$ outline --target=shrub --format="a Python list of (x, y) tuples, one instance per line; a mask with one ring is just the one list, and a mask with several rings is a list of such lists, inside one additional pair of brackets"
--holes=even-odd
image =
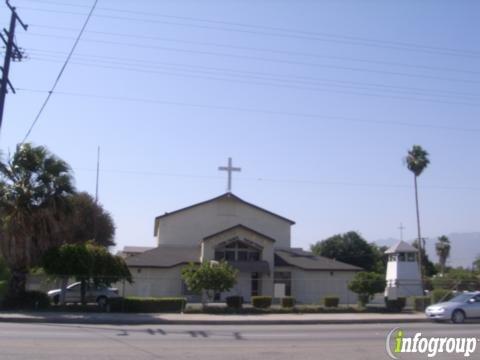
[(288, 296), (281, 298), (281, 304), (282, 308), (292, 308), (294, 307), (296, 302), (294, 297)]
[(370, 300), (370, 295), (366, 294), (359, 294), (358, 297), (358, 303), (361, 307), (365, 307), (367, 305)]
[(7, 287), (7, 281), (0, 281), (0, 302), (1, 302), (6, 293)]
[(241, 296), (230, 296), (226, 298), (226, 301), (227, 307), (235, 309), (241, 309), (243, 304), (243, 297)]
[(194, 263), (190, 263), (186, 266), (182, 268), (181, 273), (182, 278), (189, 290), (195, 293), (200, 293), (204, 290), (209, 298), (213, 298), (214, 294), (229, 291), (233, 288), (237, 281), (236, 279), (238, 271), (226, 262), (222, 261), (218, 263), (212, 263), (205, 261), (199, 265)]
[(258, 308), (270, 308), (272, 301), (272, 297), (268, 296), (252, 296), (251, 300), (253, 307)]
[(339, 303), (339, 297), (333, 296), (328, 296), (323, 299), (323, 305), (326, 307), (338, 307)]
[(8, 309), (23, 310), (42, 310), (47, 309), (50, 305), (50, 299), (47, 294), (39, 291), (26, 291), (17, 297), (5, 297), (2, 304), (3, 307)]
[(447, 301), (453, 297), (453, 293), (451, 291), (444, 289), (436, 289), (432, 291), (431, 292), (431, 297), (432, 303), (437, 303), (443, 301)]
[(354, 293), (358, 294), (358, 298), (360, 306), (365, 306), (372, 297), (377, 293), (383, 292), (385, 288), (386, 284), (385, 279), (383, 275), (371, 272), (358, 272), (347, 286)]
[(415, 311), (423, 311), (431, 304), (431, 300), (430, 297), (426, 296), (420, 296), (418, 297), (414, 297), (414, 307)]
[(404, 297), (400, 297), (396, 299), (388, 299), (388, 297), (385, 297), (385, 303), (387, 311), (394, 312), (401, 312), (405, 306), (406, 304), (406, 298)]
[(187, 302), (185, 298), (177, 297), (149, 298), (128, 297), (126, 298), (119, 298), (109, 299), (108, 305), (110, 306), (110, 311), (117, 311), (145, 313), (166, 312), (181, 312), (185, 307)]

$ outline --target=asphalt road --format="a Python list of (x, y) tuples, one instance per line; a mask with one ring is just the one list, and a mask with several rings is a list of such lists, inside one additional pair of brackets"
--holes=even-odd
[[(189, 326), (183, 325), (143, 326), (72, 325), (0, 323), (0, 360), (18, 359), (90, 359), (133, 359), (137, 360), (150, 359), (206, 359), (210, 360), (223, 359), (296, 359), (389, 359), (384, 346), (387, 333), (395, 327), (400, 327), (408, 335), (420, 332), (426, 336), (475, 337), (480, 338), (480, 324), (453, 325), (449, 324), (398, 324), (333, 325), (231, 326)], [(400, 354), (399, 359), (427, 359), (427, 354)], [(465, 359), (464, 355), (439, 354), (434, 359)], [(478, 348), (469, 359), (480, 359), (480, 342)]]

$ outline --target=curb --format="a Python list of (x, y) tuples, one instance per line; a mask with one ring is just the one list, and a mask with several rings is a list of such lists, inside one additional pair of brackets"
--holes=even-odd
[(427, 318), (423, 319), (419, 318), (410, 319), (406, 318), (394, 319), (324, 319), (305, 319), (301, 320), (293, 319), (283, 320), (279, 319), (265, 320), (194, 320), (186, 320), (154, 319), (144, 319), (140, 320), (134, 319), (112, 319), (90, 318), (86, 319), (78, 318), (65, 318), (53, 317), (47, 318), (25, 317), (6, 317), (0, 319), (0, 323), (5, 323), (64, 324), (81, 324), (104, 325), (310, 325), (371, 324), (420, 323), (426, 323), (431, 321)]

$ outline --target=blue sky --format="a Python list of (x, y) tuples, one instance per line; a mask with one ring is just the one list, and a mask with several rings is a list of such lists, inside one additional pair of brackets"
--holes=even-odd
[[(307, 248), (312, 243), (342, 231), (357, 230), (369, 241), (399, 236), (400, 221), (406, 226), (405, 238), (415, 238), (415, 213), (411, 173), (406, 170), (402, 159), (413, 144), (420, 144), (431, 153), (431, 165), (420, 178), (421, 212), (425, 236), (479, 231), (480, 170), (478, 166), (479, 142), (480, 53), (478, 19), (480, 4), (476, 1), (274, 1), (155, 1), (151, 0), (125, 1), (100, 0), (96, 11), (55, 93), (28, 140), (47, 147), (73, 166), (77, 189), (95, 193), (96, 146), (101, 145), (100, 200), (113, 216), (117, 227), (116, 241), (119, 247), (126, 245), (153, 245), (153, 217), (224, 193), (227, 177), (216, 170), (231, 156), (243, 172), (234, 175), (234, 194), (294, 220), (293, 245)], [(9, 95), (0, 142), (4, 152), (12, 151), (23, 138), (74, 41), (92, 2), (84, 0), (11, 0), (30, 29), (17, 31), (17, 41), (30, 58), (12, 66), (11, 80), (18, 89), (17, 95)], [(0, 11), (0, 22), (7, 26), (9, 13), (4, 5)]]

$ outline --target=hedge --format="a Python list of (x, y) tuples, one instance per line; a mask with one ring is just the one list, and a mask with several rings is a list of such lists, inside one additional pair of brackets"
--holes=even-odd
[(272, 301), (272, 297), (268, 296), (252, 296), (251, 300), (252, 304), (253, 307), (258, 308), (270, 308)]
[(323, 305), (326, 307), (331, 307), (335, 308), (338, 307), (339, 303), (339, 297), (335, 296), (325, 296), (323, 300)]
[(39, 291), (26, 291), (17, 297), (8, 297), (8, 295), (3, 299), (2, 303), (2, 307), (7, 309), (28, 310), (42, 310), (47, 309), (50, 305), (50, 299), (47, 294)]
[(230, 296), (226, 298), (226, 303), (227, 307), (235, 309), (241, 309), (243, 305), (243, 297), (241, 296)]
[(128, 297), (126, 298), (117, 298), (109, 299), (108, 304), (110, 311), (119, 312), (153, 313), (160, 312), (180, 312), (184, 310), (187, 302), (185, 298), (177, 297), (144, 298), (136, 297)]
[(451, 291), (444, 289), (435, 289), (431, 291), (431, 297), (432, 303), (437, 303), (442, 301), (446, 301), (450, 300), (453, 296), (453, 294)]
[(414, 297), (414, 307), (415, 311), (423, 311), (431, 304), (431, 300), (430, 297), (426, 296), (420, 296), (418, 297)]
[(7, 281), (0, 281), (0, 302), (1, 302), (6, 293), (7, 289)]
[(290, 296), (286, 296), (281, 299), (281, 304), (282, 308), (292, 308), (294, 307), (296, 302), (295, 298)]
[(385, 297), (385, 303), (387, 311), (394, 312), (401, 312), (405, 306), (406, 304), (406, 298), (404, 297), (400, 297), (394, 300), (390, 299), (387, 298), (389, 297)]

